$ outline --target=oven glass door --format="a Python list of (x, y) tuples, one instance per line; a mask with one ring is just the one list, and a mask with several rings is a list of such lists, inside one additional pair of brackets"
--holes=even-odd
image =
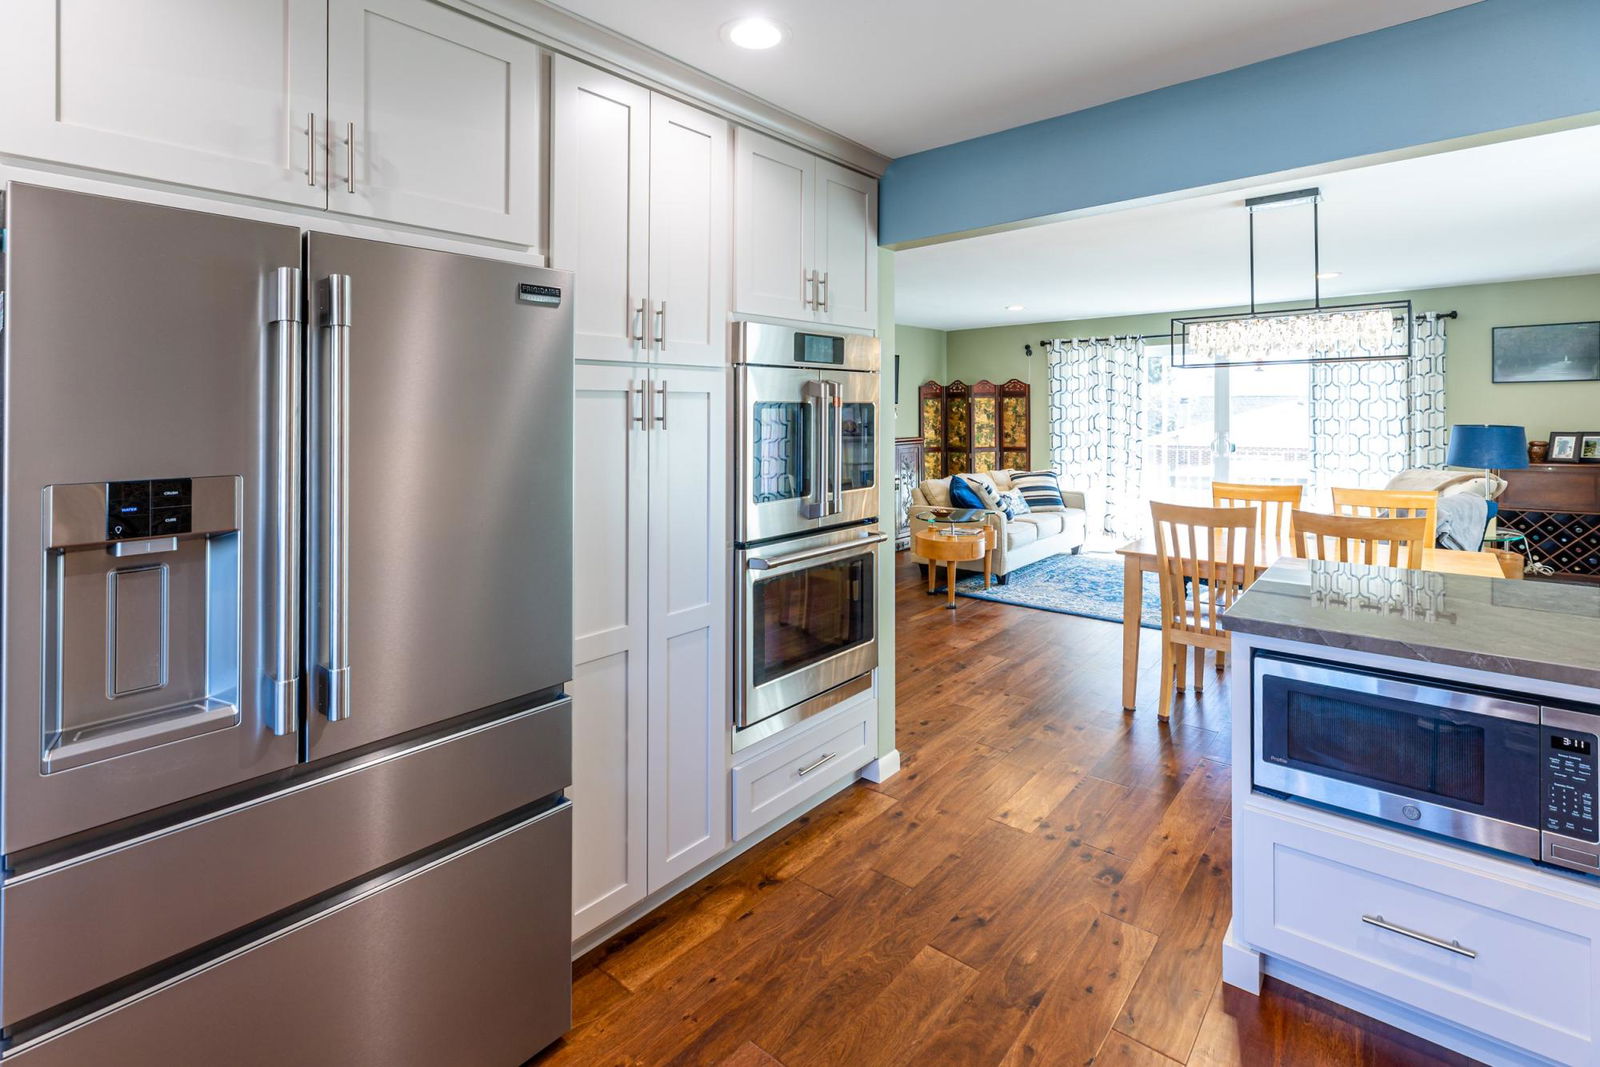
[(878, 427), (877, 423), (879, 374), (829, 371), (823, 374), (824, 384), (831, 394), (834, 419), (830, 426), (832, 437), (829, 454), (836, 458), (830, 476), (831, 494), (823, 525), (860, 521), (878, 517)]
[(876, 606), (876, 546), (887, 539), (874, 531), (866, 535), (853, 534), (835, 548), (826, 543), (798, 549), (775, 546), (761, 552), (746, 552), (741, 620), (742, 649), (738, 723), (743, 728), (783, 712), (873, 669), (877, 664)]
[(750, 366), (738, 368), (738, 385), (740, 457), (737, 466), (737, 541), (751, 542), (810, 532), (818, 528), (827, 503), (824, 428), (830, 422), (826, 408), (826, 393), (815, 371)]
[(1256, 784), (1358, 812), (1407, 821), (1422, 828), (1506, 848), (1493, 826), (1537, 827), (1540, 813), (1541, 732), (1538, 707), (1486, 694), (1436, 688), (1394, 677), (1262, 656), (1256, 661)]

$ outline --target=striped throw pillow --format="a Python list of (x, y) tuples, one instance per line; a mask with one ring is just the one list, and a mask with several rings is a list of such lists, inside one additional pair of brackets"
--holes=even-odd
[(1017, 472), (1013, 474), (1012, 483), (1014, 488), (1021, 491), (1024, 499), (1032, 511), (1065, 511), (1065, 506), (1057, 475), (1051, 471), (1038, 472)]
[(979, 509), (994, 509), (999, 507), (1000, 496), (992, 482), (981, 476), (956, 475), (952, 482), (952, 501), (960, 506)]

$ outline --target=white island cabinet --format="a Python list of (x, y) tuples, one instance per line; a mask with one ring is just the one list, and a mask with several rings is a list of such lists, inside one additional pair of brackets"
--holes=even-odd
[(0, 154), (170, 183), (532, 247), (541, 247), (542, 51), (529, 41), (427, 0), (7, 0), (0, 37)]

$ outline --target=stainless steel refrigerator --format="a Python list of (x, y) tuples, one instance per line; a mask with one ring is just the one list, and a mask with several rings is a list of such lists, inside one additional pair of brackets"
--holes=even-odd
[(562, 272), (14, 183), (5, 189), (4, 275), (3, 808), (0, 812), (0, 1059), (25, 1064), (518, 1064), (563, 1033), (570, 1018), (570, 785), (572, 275)]

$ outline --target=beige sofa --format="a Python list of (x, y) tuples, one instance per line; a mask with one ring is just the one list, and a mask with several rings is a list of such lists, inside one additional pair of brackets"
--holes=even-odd
[[(1084, 494), (1063, 489), (1065, 508), (1034, 509), (1030, 513), (1008, 520), (1003, 511), (988, 509), (987, 522), (997, 530), (993, 572), (1003, 585), (1010, 572), (1055, 555), (1079, 552), (1086, 539), (1086, 513)], [(908, 513), (915, 529), (923, 522), (918, 516), (952, 510), (950, 488), (951, 478), (923, 480), (913, 491)], [(965, 474), (964, 478), (989, 481), (1000, 493), (1012, 489), (1010, 470), (997, 470), (981, 474)], [(980, 561), (959, 563), (959, 570), (982, 572), (984, 564)], [(916, 555), (914, 537), (911, 550), (913, 560), (925, 570), (929, 561)]]

